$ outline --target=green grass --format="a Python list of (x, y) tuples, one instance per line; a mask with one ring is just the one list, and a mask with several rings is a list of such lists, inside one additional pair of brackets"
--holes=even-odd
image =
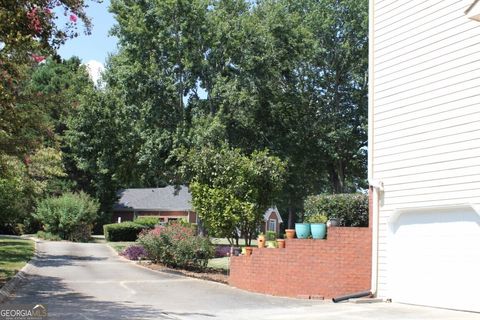
[(12, 277), (33, 257), (34, 251), (34, 242), (30, 240), (24, 239), (19, 239), (0, 236), (0, 286), (1, 286)]
[(137, 242), (107, 242), (108, 245), (112, 247), (112, 248), (118, 252), (120, 252), (124, 250), (127, 246), (135, 244)]
[(221, 270), (229, 270), (229, 262), (230, 258), (228, 257), (221, 257), (223, 258), (218, 258), (210, 259), (208, 263), (208, 267), (211, 268)]
[[(214, 244), (225, 245), (230, 245), (230, 244), (226, 238), (211, 238), (211, 242)], [(243, 239), (239, 239), (239, 246), (243, 247), (244, 245), (245, 247), (245, 240)], [(251, 244), (251, 246), (257, 246), (257, 241), (256, 239), (252, 239)]]

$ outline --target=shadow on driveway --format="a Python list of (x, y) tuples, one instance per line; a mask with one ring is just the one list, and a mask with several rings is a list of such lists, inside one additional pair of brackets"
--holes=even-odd
[(84, 256), (70, 255), (57, 255), (43, 254), (39, 254), (38, 259), (34, 259), (30, 262), (33, 266), (38, 267), (52, 267), (69, 266), (76, 265), (77, 262), (95, 262), (104, 261), (108, 259), (107, 257)]
[[(30, 275), (24, 279), (17, 290), (15, 301), (8, 301), (5, 303), (26, 304), (42, 304), (48, 308), (49, 319), (73, 320), (80, 319), (172, 319), (190, 318), (192, 317), (199, 318), (214, 318), (215, 315), (206, 313), (172, 312), (147, 305), (141, 305), (128, 301), (121, 302), (109, 301), (102, 301), (90, 296), (71, 291), (62, 283), (61, 278), (35, 275)], [(63, 263), (62, 259), (57, 263)]]

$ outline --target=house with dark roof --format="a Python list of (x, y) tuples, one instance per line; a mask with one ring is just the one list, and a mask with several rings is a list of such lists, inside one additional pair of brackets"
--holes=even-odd
[(191, 223), (197, 223), (197, 217), (192, 208), (191, 201), (191, 195), (187, 186), (181, 186), (178, 190), (173, 186), (168, 186), (163, 188), (132, 188), (120, 190), (117, 195), (119, 200), (114, 204), (112, 217), (113, 222), (132, 221), (137, 217), (144, 216), (158, 217), (160, 221), (165, 222), (181, 219)]

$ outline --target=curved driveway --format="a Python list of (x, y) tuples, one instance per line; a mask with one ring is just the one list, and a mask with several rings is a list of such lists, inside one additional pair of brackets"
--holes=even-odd
[(43, 304), (48, 307), (49, 319), (73, 320), (78, 319), (315, 319), (417, 319), (443, 319), (469, 319), (472, 314), (426, 308), (412, 307), (393, 304), (334, 304), (327, 302), (280, 298), (245, 292), (225, 285), (167, 273), (153, 271), (136, 266), (120, 258), (105, 244), (39, 241), (37, 245), (38, 257), (31, 262), (27, 279), (22, 282), (12, 303), (28, 303)]

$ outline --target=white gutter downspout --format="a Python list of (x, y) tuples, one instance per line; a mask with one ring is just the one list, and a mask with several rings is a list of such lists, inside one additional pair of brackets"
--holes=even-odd
[(369, 0), (369, 60), (368, 107), (368, 177), (369, 183), (373, 188), (372, 219), (371, 223), (372, 231), (372, 263), (371, 267), (372, 271), (371, 284), (371, 293), (377, 297), (378, 277), (378, 249), (379, 205), (379, 192), (380, 186), (383, 190), (383, 183), (374, 180), (374, 168), (373, 164), (374, 154), (374, 88), (375, 84), (374, 45), (375, 40), (374, 35), (374, 26), (375, 0)]
[(378, 260), (379, 252), (378, 248), (379, 236), (379, 222), (380, 200), (380, 194), (383, 190), (383, 182), (375, 180), (369, 180), (369, 184), (372, 188), (373, 197), (372, 202), (372, 210), (373, 208), (371, 226), (372, 224), (372, 268), (371, 289), (371, 293), (375, 296), (377, 296), (378, 282)]

